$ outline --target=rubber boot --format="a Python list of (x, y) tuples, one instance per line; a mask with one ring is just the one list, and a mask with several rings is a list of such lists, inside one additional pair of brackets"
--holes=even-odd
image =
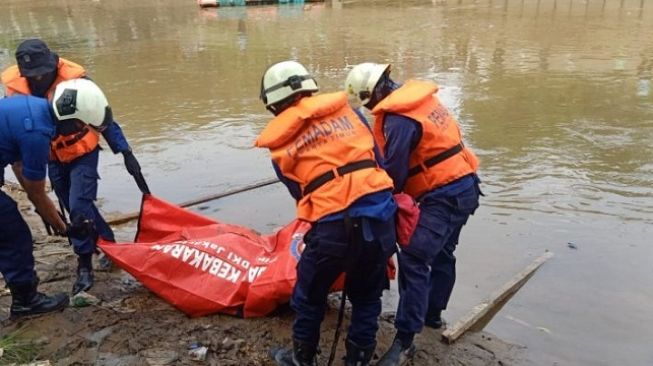
[(446, 325), (446, 323), (441, 317), (441, 310), (440, 310), (430, 312), (426, 315), (425, 322), (425, 326), (435, 329), (439, 329)]
[(372, 359), (376, 345), (376, 341), (366, 347), (362, 347), (357, 344), (351, 340), (347, 339), (346, 343), (346, 347), (345, 366), (368, 366), (371, 359)]
[(318, 345), (294, 340), (292, 349), (288, 348), (275, 348), (270, 351), (271, 356), (279, 366), (317, 366), (316, 354)]
[(404, 365), (413, 358), (416, 352), (416, 348), (412, 342), (408, 345), (404, 345), (398, 338), (395, 338), (391, 346), (378, 362), (376, 365), (379, 366), (395, 366)]
[(92, 254), (84, 254), (78, 256), (77, 278), (73, 286), (72, 292), (73, 296), (80, 292), (84, 291), (88, 291), (93, 286), (94, 282), (94, 276), (92, 266)]
[(69, 304), (69, 298), (67, 294), (63, 293), (58, 293), (51, 296), (46, 295), (37, 291), (38, 283), (38, 278), (36, 278), (30, 283), (16, 283), (8, 284), (12, 297), (12, 302), (10, 308), (10, 317), (13, 319), (23, 317), (47, 313), (64, 309)]

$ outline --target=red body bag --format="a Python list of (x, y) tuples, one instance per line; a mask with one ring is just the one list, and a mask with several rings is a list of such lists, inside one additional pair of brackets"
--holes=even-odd
[[(240, 226), (221, 223), (166, 202), (150, 195), (144, 195), (135, 243), (119, 244), (100, 240), (98, 244), (104, 253), (117, 265), (132, 275), (153, 292), (191, 317), (196, 317), (218, 312), (245, 317), (258, 317), (268, 315), (280, 305), (289, 301), (296, 281), (296, 267), (304, 247), (303, 237), (311, 226), (308, 222), (295, 220), (272, 235), (262, 236), (250, 229)], [(344, 281), (342, 277), (333, 285), (333, 290), (342, 289)], [(394, 263), (389, 259), (388, 274), (394, 279)]]
[(261, 236), (249, 229), (240, 226), (221, 223), (168, 203), (146, 194), (143, 201), (136, 239), (136, 243), (120, 244), (100, 240), (99, 246), (112, 261), (135, 277), (146, 287), (185, 313), (193, 317), (219, 312), (248, 317), (265, 316), (280, 304), (288, 301), (296, 280), (296, 266), (303, 248), (303, 236), (310, 228), (310, 224), (295, 220), (273, 235)]

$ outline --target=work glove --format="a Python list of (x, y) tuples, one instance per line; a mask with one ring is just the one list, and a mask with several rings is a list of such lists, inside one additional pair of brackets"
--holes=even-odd
[(122, 152), (124, 158), (125, 166), (129, 174), (133, 176), (139, 189), (140, 189), (143, 194), (150, 194), (150, 191), (144, 177), (141, 172), (141, 168), (136, 158), (130, 149)]
[(138, 161), (131, 150), (126, 150), (122, 152), (124, 159), (125, 166), (129, 174), (135, 177), (137, 175), (141, 174), (141, 169), (140, 165)]

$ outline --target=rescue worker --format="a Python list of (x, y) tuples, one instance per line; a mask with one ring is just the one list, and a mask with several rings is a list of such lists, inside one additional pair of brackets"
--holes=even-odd
[(403, 364), (415, 354), (414, 335), (422, 330), (424, 324), (433, 328), (440, 328), (443, 324), (441, 313), (447, 306), (455, 281), (455, 258), (454, 253), (462, 227), (477, 208), (480, 191), (476, 174), (478, 161), (472, 151), (464, 146), (460, 129), (456, 121), (435, 95), (439, 87), (431, 82), (411, 80), (400, 86), (390, 78), (390, 65), (384, 64), (364, 63), (354, 67), (346, 78), (345, 89), (353, 99), (371, 111), (374, 118), (374, 138), (384, 154), (384, 167), (393, 180), (395, 192), (405, 192), (419, 202), (420, 214), (418, 224), (407, 246), (402, 247), (398, 255), (399, 271), (398, 281), (400, 296), (395, 323), (397, 333), (391, 347), (380, 360), (378, 364), (383, 366)]
[(305, 247), (297, 267), (297, 282), (291, 298), (291, 306), (296, 313), (293, 325), (293, 348), (272, 350), (271, 354), (279, 365), (315, 365), (321, 325), (325, 312), (327, 295), (334, 282), (342, 273), (346, 273), (346, 292), (352, 304), (352, 317), (346, 341), (346, 365), (368, 365), (376, 345), (377, 319), (381, 311), (381, 295), (386, 283), (386, 262), (395, 250), (394, 215), (397, 208), (392, 196), (392, 183), (390, 177), (379, 167), (373, 137), (368, 127), (349, 106), (345, 92), (314, 95), (318, 90), (316, 82), (303, 65), (294, 61), (284, 61), (272, 65), (264, 73), (261, 84), (261, 98), (267, 109), (275, 116), (258, 137), (255, 144), (269, 149), (275, 172), (296, 200), (296, 213), (298, 218), (313, 223), (312, 229), (304, 237)]
[[(139, 187), (143, 193), (149, 193), (139, 165), (118, 123), (113, 120), (111, 110), (106, 104), (106, 118), (95, 126), (84, 123), (77, 118), (60, 121), (56, 127), (56, 135), (51, 144), (49, 176), (53, 188), (60, 203), (69, 212), (71, 221), (79, 221), (90, 220), (94, 222), (98, 235), (109, 241), (114, 241), (114, 233), (99, 212), (93, 201), (97, 200), (99, 145), (99, 135), (102, 134), (114, 153), (123, 153), (126, 169), (136, 180)], [(86, 72), (80, 65), (60, 57), (51, 51), (41, 39), (28, 39), (19, 45), (16, 52), (17, 65), (11, 66), (2, 73), (1, 78), (8, 96), (19, 94), (53, 99), (55, 87), (65, 81), (87, 77)], [(78, 257), (77, 279), (72, 290), (73, 294), (90, 289), (94, 282), (92, 255), (96, 250), (97, 235), (81, 239), (71, 239), (74, 250)], [(110, 265), (106, 259), (100, 262), (106, 267)]]
[[(89, 227), (67, 226), (45, 191), (45, 180), (51, 140), (55, 135), (57, 115), (63, 119), (74, 117), (84, 120), (104, 113), (104, 109), (97, 111), (98, 100), (105, 96), (92, 92), (80, 91), (77, 96), (77, 103), (70, 104), (60, 103), (54, 112), (46, 99), (29, 96), (15, 96), (0, 100), (0, 187), (4, 184), (4, 168), (11, 164), (16, 177), (45, 223), (50, 225), (57, 234), (78, 238), (89, 236)], [(30, 230), (17, 208), (17, 204), (6, 194), (0, 190), (0, 271), (11, 292), (12, 300), (10, 311), (11, 318), (39, 314), (62, 309), (70, 302), (65, 292), (49, 296), (37, 291), (38, 279), (34, 270), (33, 244)], [(66, 115), (70, 108), (74, 108), (74, 113)]]

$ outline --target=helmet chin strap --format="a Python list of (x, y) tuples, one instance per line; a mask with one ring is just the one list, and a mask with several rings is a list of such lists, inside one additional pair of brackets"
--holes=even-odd
[(277, 103), (267, 106), (265, 108), (276, 116), (280, 114), (287, 109), (295, 104), (301, 99), (308, 96), (310, 96), (313, 94), (310, 92), (304, 92), (295, 94)]
[(270, 106), (266, 106), (266, 109), (274, 115), (276, 116), (278, 115), (276, 105), (268, 105)]

